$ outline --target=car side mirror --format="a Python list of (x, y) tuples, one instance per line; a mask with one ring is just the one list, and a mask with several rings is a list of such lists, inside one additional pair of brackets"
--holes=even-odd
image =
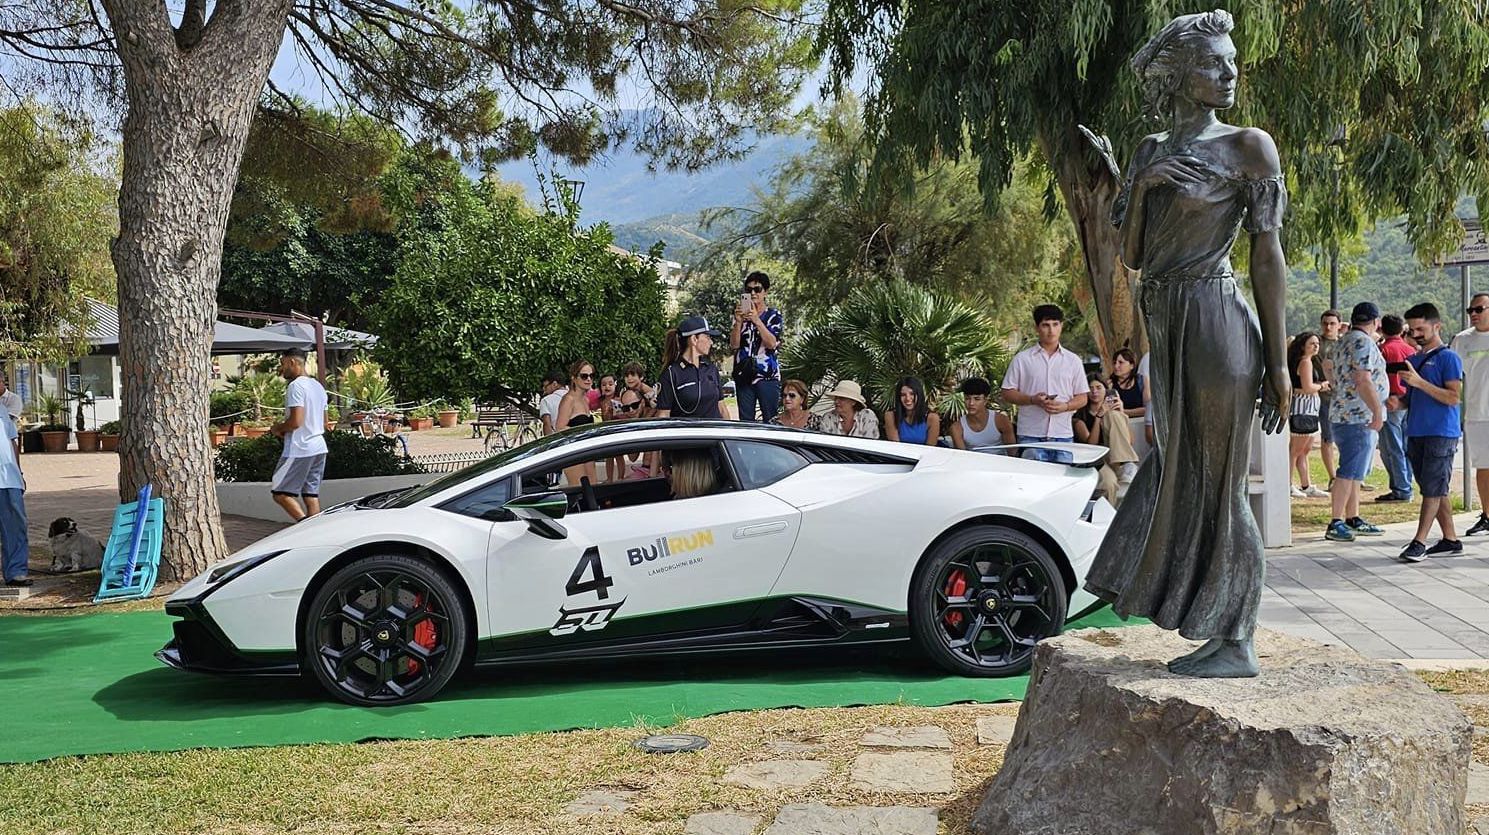
[(507, 502), (502, 509), (517, 519), (525, 522), (533, 533), (545, 538), (557, 540), (567, 538), (567, 529), (557, 521), (565, 516), (568, 506), (568, 496), (561, 491), (548, 491), (522, 495)]

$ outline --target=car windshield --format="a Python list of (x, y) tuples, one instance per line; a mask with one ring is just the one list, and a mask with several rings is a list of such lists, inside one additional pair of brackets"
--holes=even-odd
[(407, 491), (381, 506), (389, 508), (407, 507), (450, 488), (483, 476), (508, 464), (528, 458), (573, 441), (572, 430), (566, 430), (530, 442), (518, 447), (493, 456), (463, 469), (445, 475)]

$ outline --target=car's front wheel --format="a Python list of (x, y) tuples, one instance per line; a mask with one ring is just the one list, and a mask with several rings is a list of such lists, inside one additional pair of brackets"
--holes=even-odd
[(469, 637), (460, 597), (450, 580), (433, 566), (412, 557), (392, 554), (360, 558), (332, 574), (313, 596), (302, 628), (303, 665), (328, 692), (344, 702), (362, 706), (402, 705), (428, 699), (440, 691), (460, 666)]
[(933, 661), (951, 672), (969, 676), (992, 677), (1020, 674), (1030, 669), (1036, 642), (1059, 633), (1066, 619), (1068, 596), (1056, 562), (1043, 545), (1020, 531), (996, 525), (982, 525), (961, 530), (938, 543), (923, 559), (912, 581), (909, 603), (912, 632), (918, 645)]

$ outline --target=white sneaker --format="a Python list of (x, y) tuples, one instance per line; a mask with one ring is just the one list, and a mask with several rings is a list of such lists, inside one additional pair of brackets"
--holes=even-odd
[(1319, 488), (1315, 485), (1310, 485), (1304, 493), (1308, 498), (1326, 498), (1330, 497), (1330, 493)]
[(1294, 498), (1308, 498), (1307, 494), (1302, 490), (1296, 487), (1292, 487), (1290, 490), (1290, 496)]

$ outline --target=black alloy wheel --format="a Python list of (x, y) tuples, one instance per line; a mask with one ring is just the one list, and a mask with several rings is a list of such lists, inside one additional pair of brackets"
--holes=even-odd
[(467, 623), (457, 591), (446, 576), (428, 563), (404, 555), (382, 555), (359, 559), (336, 572), (316, 591), (303, 624), (302, 664), (328, 692), (346, 703), (363, 706), (403, 705), (428, 699), (440, 691), (460, 666), (468, 642)]
[(1014, 529), (989, 525), (961, 530), (936, 545), (922, 561), (912, 582), (910, 600), (911, 628), (918, 645), (935, 663), (956, 674), (981, 677), (997, 677), (1021, 674), (1031, 667), (1037, 641), (1060, 633), (1067, 616), (1068, 595), (1058, 567), (1046, 548), (1034, 539)]

